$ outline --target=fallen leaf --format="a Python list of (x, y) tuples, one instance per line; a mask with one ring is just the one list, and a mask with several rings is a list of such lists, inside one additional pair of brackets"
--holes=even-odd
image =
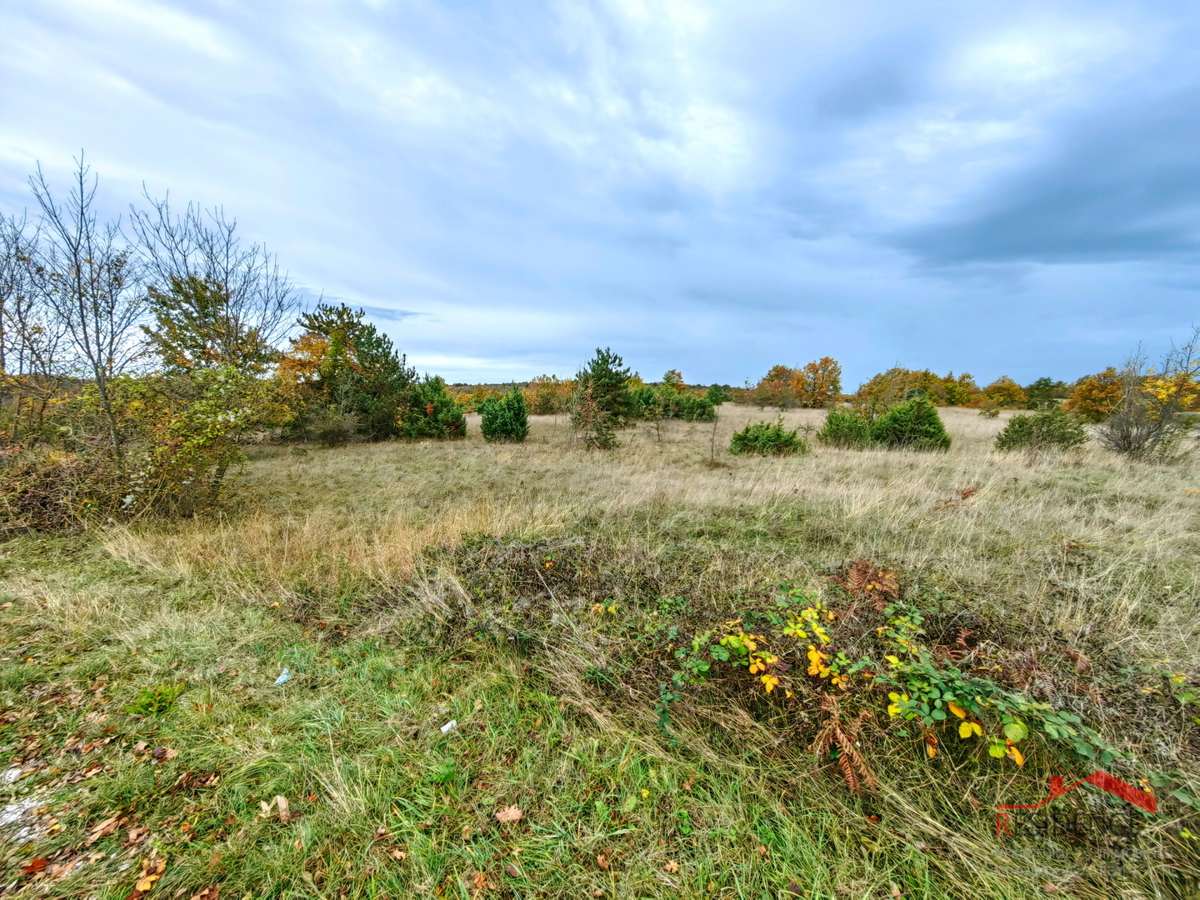
[(896, 900), (902, 900), (902, 895), (898, 887), (895, 883), (891, 883), (890, 888), (891, 886), (892, 897)]
[(679, 864), (675, 861), (671, 860), (664, 867), (664, 871), (673, 874), (679, 872), (680, 868)]
[(603, 871), (609, 871), (610, 865), (607, 855), (603, 853), (597, 856), (596, 861), (599, 868)]
[(786, 889), (787, 892), (793, 895), (798, 896), (802, 895), (803, 891), (796, 881), (792, 879)]
[(397, 849), (393, 849), (388, 853), (392, 858), (398, 861), (402, 861), (406, 858), (407, 854), (404, 852)]
[(522, 819), (524, 814), (522, 810), (515, 806), (509, 806), (502, 809), (495, 814), (497, 821), (501, 823), (518, 821)]
[(155, 885), (161, 878), (166, 866), (166, 860), (162, 858), (147, 858), (142, 860), (142, 871), (128, 900), (138, 900), (144, 895), (152, 891)]
[(769, 850), (764, 846), (760, 845), (757, 849), (760, 857), (765, 858), (769, 855)]
[(1048, 894), (1055, 894), (1060, 892), (1059, 888), (1055, 885), (1049, 882), (1045, 882), (1043, 885), (1043, 891)]
[(470, 825), (464, 825), (461, 832), (463, 840), (469, 840), (472, 836), (474, 832)]
[(218, 886), (212, 886), (203, 889), (192, 896), (189, 900), (218, 900), (219, 892)]
[(46, 869), (49, 861), (45, 858), (37, 858), (21, 866), (20, 869), (23, 874), (28, 876), (40, 873)]
[(127, 847), (142, 842), (149, 834), (148, 828), (142, 826), (138, 826), (131, 829), (128, 834), (128, 838), (124, 845)]
[(509, 875), (514, 878), (522, 877), (520, 871), (516, 865), (510, 863), (506, 866), (506, 870)]
[(86, 844), (90, 846), (100, 839), (114, 832), (120, 824), (120, 817), (113, 817), (102, 822), (93, 829), (86, 840)]

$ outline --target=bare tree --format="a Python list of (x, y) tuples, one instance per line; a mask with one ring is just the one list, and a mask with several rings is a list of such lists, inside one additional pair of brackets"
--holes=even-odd
[(124, 461), (113, 393), (113, 381), (130, 367), (143, 350), (136, 331), (147, 307), (135, 257), (121, 235), (119, 222), (99, 223), (95, 208), (97, 182), (81, 155), (77, 158), (69, 192), (62, 204), (56, 201), (40, 165), (29, 183), (41, 210), (41, 235), (37, 263), (43, 272), (42, 291), (48, 313), (61, 326), (79, 373), (94, 382), (112, 453), (119, 468)]
[(172, 214), (168, 195), (158, 200), (146, 192), (149, 209), (132, 208), (131, 223), (152, 284), (150, 295), (158, 327), (147, 330), (154, 345), (170, 366), (183, 359), (187, 367), (230, 364), (244, 371), (258, 370), (272, 355), (278, 343), (292, 326), (301, 302), (274, 257), (259, 243), (244, 243), (236, 231), (236, 220), (227, 219), (222, 207), (207, 210), (190, 202), (181, 215)]
[(30, 227), (26, 219), (0, 215), (0, 376), (3, 391), (13, 416), (10, 440), (16, 442), (29, 436), (36, 440), (41, 434), (49, 404), (60, 395), (69, 378), (62, 366), (61, 352), (65, 328), (48, 307), (45, 290), (46, 272), (38, 263), (40, 231)]

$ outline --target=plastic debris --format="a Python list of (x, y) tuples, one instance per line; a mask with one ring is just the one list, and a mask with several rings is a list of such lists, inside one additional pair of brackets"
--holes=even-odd
[(286, 684), (291, 678), (291, 674), (289, 669), (284, 667), (280, 675), (274, 683), (275, 686)]
[(443, 725), (440, 730), (444, 735), (449, 733), (453, 729), (458, 726), (457, 720), (451, 720)]

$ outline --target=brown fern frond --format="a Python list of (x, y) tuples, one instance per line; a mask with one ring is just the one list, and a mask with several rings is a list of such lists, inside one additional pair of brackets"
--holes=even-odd
[(843, 751), (839, 754), (838, 761), (841, 768), (843, 779), (852, 794), (859, 794), (861, 787), (860, 783), (849, 755)]
[(866, 599), (871, 601), (877, 612), (882, 612), (885, 599), (897, 599), (899, 595), (897, 577), (893, 570), (885, 568), (880, 569), (864, 558), (859, 558), (849, 565), (844, 578), (833, 577), (832, 580), (856, 600)]
[(847, 723), (842, 723), (838, 698), (830, 693), (822, 699), (820, 709), (827, 716), (811, 747), (818, 759), (825, 759), (836, 745), (838, 752), (837, 761), (842, 779), (852, 794), (860, 793), (864, 784), (871, 789), (879, 789), (878, 779), (857, 747), (858, 736), (863, 724), (871, 715), (870, 710), (862, 710), (856, 718)]

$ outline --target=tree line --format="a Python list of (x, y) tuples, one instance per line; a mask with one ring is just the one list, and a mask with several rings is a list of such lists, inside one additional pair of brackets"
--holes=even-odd
[(614, 448), (619, 430), (635, 422), (712, 422), (720, 405), (731, 400), (763, 407), (849, 408), (868, 425), (919, 394), (934, 406), (976, 406), (986, 415), (1004, 408), (1059, 406), (1090, 422), (1126, 421), (1124, 440), (1138, 442), (1198, 404), (1196, 338), (1151, 370), (1141, 356), (1070, 385), (1044, 378), (1024, 387), (1004, 377), (981, 389), (970, 376), (893, 368), (868, 380), (852, 395), (842, 394), (841, 366), (829, 356), (796, 368), (773, 366), (757, 384), (689, 386), (676, 368), (647, 384), (610, 348), (599, 349), (570, 380), (544, 374), (525, 385), (452, 387), (436, 375), (420, 374), (360, 310), (322, 300), (309, 308), (265, 245), (245, 239), (222, 208), (178, 207), (147, 192), (122, 218), (102, 219), (96, 202), (97, 180), (80, 156), (65, 191), (57, 192), (39, 167), (29, 181), (35, 216), (0, 216), (0, 499), (4, 500), (1, 528), (58, 527), (96, 517), (136, 516), (152, 511), (188, 515), (217, 501), (250, 440), (345, 442), (352, 440), (455, 439), (466, 435), (466, 413), (477, 412), (485, 439), (522, 442), (528, 434), (528, 415), (567, 415), (574, 440), (589, 448)]

